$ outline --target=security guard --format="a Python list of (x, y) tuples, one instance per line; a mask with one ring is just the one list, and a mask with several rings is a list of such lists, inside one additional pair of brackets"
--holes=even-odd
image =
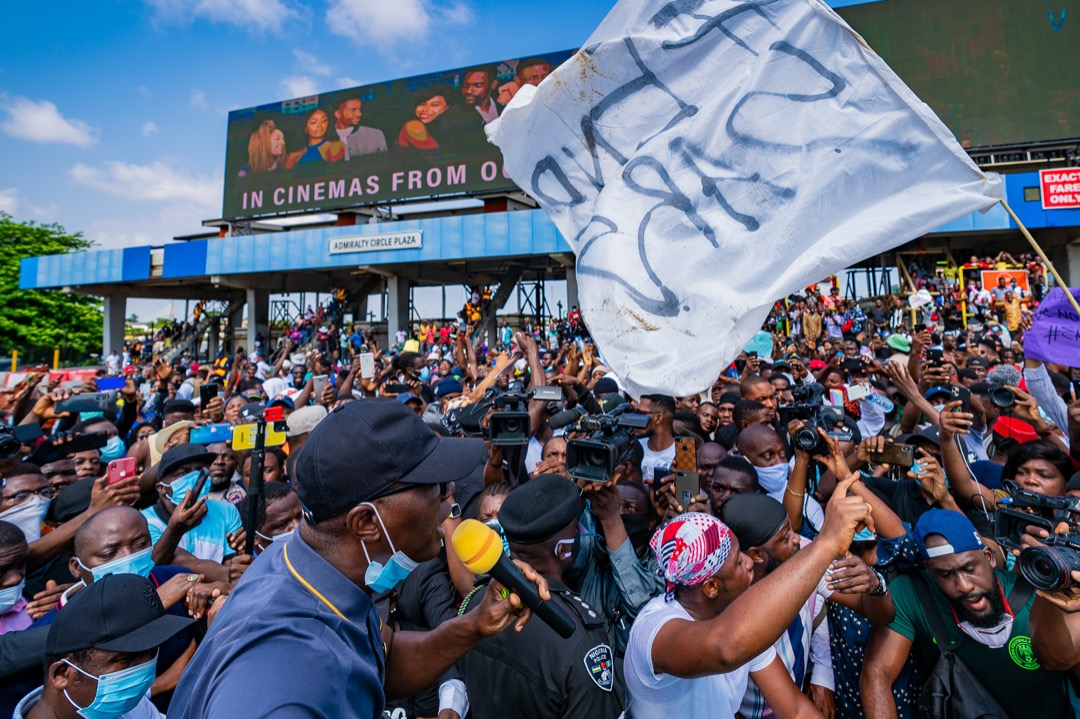
[[(605, 629), (604, 617), (566, 587), (565, 576), (573, 564), (579, 541), (580, 490), (574, 483), (558, 475), (543, 475), (517, 487), (506, 497), (498, 516), (513, 557), (525, 561), (547, 580), (553, 601), (562, 606), (578, 625), (574, 635), (565, 640), (543, 622), (534, 619), (520, 632), (505, 632), (481, 643), (458, 663), (466, 683), (472, 716), (476, 719), (500, 719), (511, 716), (527, 719), (554, 719), (564, 717), (610, 718), (619, 714), (614, 689), (615, 676), (611, 643)], [(486, 586), (467, 598), (463, 611), (469, 611), (487, 591)]]

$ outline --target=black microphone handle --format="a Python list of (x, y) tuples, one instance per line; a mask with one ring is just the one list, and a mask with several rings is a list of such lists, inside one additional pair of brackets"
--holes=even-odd
[(563, 609), (552, 602), (544, 601), (539, 595), (536, 587), (509, 558), (503, 555), (489, 572), (491, 576), (507, 588), (517, 594), (525, 605), (532, 609), (535, 614), (564, 639), (570, 638), (576, 630), (576, 625), (572, 619)]

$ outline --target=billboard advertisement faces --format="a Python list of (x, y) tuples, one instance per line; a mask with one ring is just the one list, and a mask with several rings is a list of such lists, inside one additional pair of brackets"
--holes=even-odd
[(409, 199), (512, 190), (516, 185), (503, 174), (501, 152), (485, 140), (484, 125), (497, 117), (519, 87), (527, 83), (536, 85), (573, 52), (565, 51), (452, 70), (298, 98), (229, 113), (223, 218), (238, 219), (288, 213), (323, 211)]

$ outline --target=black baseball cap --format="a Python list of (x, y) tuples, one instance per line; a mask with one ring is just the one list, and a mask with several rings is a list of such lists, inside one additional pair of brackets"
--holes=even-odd
[(307, 512), (316, 523), (335, 517), (396, 483), (413, 484), (435, 484), (460, 481), (473, 473), (483, 460), (483, 441), (440, 437), (420, 419), (414, 411), (393, 399), (366, 399), (342, 405), (332, 412), (313, 429), (298, 453), (296, 461), (296, 480), (299, 496)]
[(167, 614), (152, 582), (146, 578), (133, 574), (112, 574), (97, 580), (74, 595), (57, 615), (50, 627), (46, 641), (46, 654), (60, 656), (91, 648), (128, 653), (142, 652), (156, 647), (193, 623), (191, 618)]
[(499, 522), (508, 541), (517, 544), (536, 544), (546, 541), (567, 527), (582, 512), (581, 490), (574, 482), (560, 475), (549, 474), (540, 476), (520, 485), (508, 494), (499, 511)]
[(207, 451), (204, 446), (190, 443), (182, 443), (169, 448), (163, 455), (158, 467), (157, 476), (162, 481), (174, 468), (191, 461), (198, 461), (203, 462), (208, 466), (213, 463), (217, 455)]

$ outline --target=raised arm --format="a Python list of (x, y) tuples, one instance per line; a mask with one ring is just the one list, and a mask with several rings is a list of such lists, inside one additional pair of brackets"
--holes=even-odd
[(691, 678), (732, 671), (748, 662), (773, 644), (786, 630), (820, 580), (829, 564), (848, 549), (857, 526), (864, 523), (870, 512), (869, 507), (856, 496), (847, 494), (853, 479), (840, 484), (828, 506), (822, 531), (816, 539), (760, 582), (755, 583), (714, 618), (704, 621), (668, 621), (658, 633), (651, 649), (655, 671), (683, 678)]

